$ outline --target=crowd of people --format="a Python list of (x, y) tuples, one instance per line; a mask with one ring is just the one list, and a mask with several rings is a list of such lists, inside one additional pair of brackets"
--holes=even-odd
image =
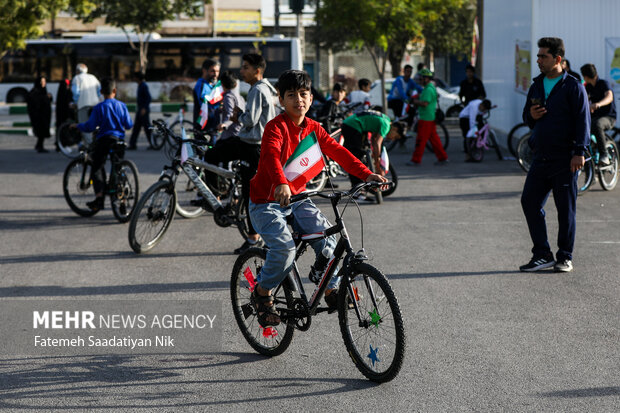
[[(282, 232), (281, 218), (292, 212), (286, 209), (292, 192), (281, 169), (299, 141), (311, 132), (315, 134), (322, 149), (349, 170), (351, 185), (370, 179), (382, 181), (381, 173), (373, 174), (359, 162), (368, 144), (372, 149), (375, 171), (381, 171), (379, 155), (383, 139), (397, 140), (403, 137), (414, 113), (417, 117), (417, 132), (415, 148), (407, 165), (419, 167), (428, 140), (437, 159), (436, 165), (446, 165), (448, 158), (436, 131), (437, 95), (432, 72), (421, 63), (415, 76), (411, 65), (404, 66), (402, 75), (396, 78), (387, 97), (388, 107), (394, 114), (396, 121), (370, 105), (370, 79), (359, 79), (357, 89), (348, 93), (341, 83), (334, 83), (329, 100), (318, 94), (304, 71), (286, 71), (274, 87), (264, 76), (267, 63), (259, 54), (245, 54), (239, 71), (240, 79), (251, 86), (245, 100), (238, 92), (238, 77), (230, 70), (220, 72), (221, 64), (213, 59), (204, 60), (202, 74), (193, 88), (193, 122), (195, 130), (219, 136), (214, 147), (205, 154), (205, 161), (216, 164), (237, 160), (245, 161), (242, 173), (242, 190), (249, 212), (247, 220), (250, 235), (234, 253), (241, 254), (250, 247), (270, 244), (274, 273), (289, 265), (288, 241), (274, 234), (265, 214), (277, 216), (278, 232)], [(609, 164), (605, 131), (616, 123), (616, 111), (613, 93), (609, 82), (599, 77), (593, 63), (581, 66), (581, 76), (571, 70), (569, 61), (565, 59), (563, 42), (556, 38), (544, 38), (539, 41), (538, 63), (541, 73), (532, 83), (522, 117), (533, 131), (530, 141), (534, 154), (534, 160), (525, 183), (522, 198), (523, 209), (534, 245), (531, 262), (521, 267), (521, 271), (535, 271), (553, 266), (558, 271), (571, 271), (575, 231), (576, 175), (584, 163), (584, 153), (591, 132), (596, 137), (601, 165)], [(114, 80), (107, 78), (100, 83), (84, 64), (77, 64), (75, 78), (60, 82), (56, 104), (56, 125), (77, 118), (74, 126), (84, 133), (97, 132), (93, 153), (93, 180), (97, 197), (88, 205), (93, 209), (103, 208), (104, 157), (115, 140), (124, 138), (126, 130), (133, 128), (128, 149), (135, 149), (140, 132), (143, 128), (150, 144), (150, 93), (144, 74), (137, 73), (137, 110), (133, 122), (125, 104), (115, 99), (116, 87)], [(463, 108), (459, 115), (459, 125), (463, 135), (465, 152), (467, 139), (474, 138), (483, 116), (492, 106), (482, 82), (475, 75), (475, 67), (467, 65), (459, 93)], [(37, 140), (35, 148), (38, 152), (47, 152), (42, 143), (50, 134), (52, 96), (47, 92), (45, 77), (38, 77), (28, 96), (28, 111)], [(550, 191), (554, 194), (560, 221), (557, 257), (553, 258), (546, 236), (543, 207)], [(341, 128), (344, 150), (327, 138), (334, 128)], [(314, 95), (323, 102), (319, 109), (312, 111)], [(264, 282), (258, 291), (268, 292), (273, 283)], [(323, 220), (318, 218), (307, 226), (314, 229)], [(272, 202), (280, 203), (280, 209), (266, 208)], [(285, 110), (277, 116), (276, 102)], [(269, 310), (263, 305), (262, 310), (270, 320)], [(273, 268), (267, 267), (267, 279)]]

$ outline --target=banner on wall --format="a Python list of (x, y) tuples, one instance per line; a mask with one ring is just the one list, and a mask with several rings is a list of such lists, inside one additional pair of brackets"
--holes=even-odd
[(617, 97), (620, 92), (620, 38), (606, 38), (606, 73), (601, 76), (607, 78), (612, 85), (612, 86)]
[(517, 40), (515, 46), (515, 90), (520, 93), (527, 94), (531, 81), (531, 46), (530, 41), (523, 41)]

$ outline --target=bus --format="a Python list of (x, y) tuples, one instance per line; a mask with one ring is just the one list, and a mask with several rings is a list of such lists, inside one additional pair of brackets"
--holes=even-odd
[[(116, 80), (119, 100), (135, 101), (136, 91), (133, 74), (139, 70), (139, 51), (132, 49), (126, 35), (88, 35), (78, 39), (45, 39), (28, 41), (24, 50), (11, 51), (0, 60), (0, 101), (8, 103), (24, 102), (28, 91), (32, 88), (37, 76), (46, 76), (48, 83), (48, 91), (55, 97), (60, 80), (72, 78), (77, 63), (86, 63), (88, 71), (98, 78), (111, 77)], [(154, 101), (181, 101), (186, 97), (190, 97), (193, 86), (201, 74), (201, 67), (204, 60), (210, 58), (220, 61), (222, 70), (231, 70), (238, 73), (242, 63), (242, 55), (249, 53), (260, 53), (267, 61), (265, 77), (272, 81), (278, 78), (280, 73), (289, 69), (303, 69), (303, 64), (299, 39), (279, 37), (242, 37), (220, 38), (215, 37), (185, 38), (161, 38), (157, 36), (148, 43), (148, 58), (146, 78)], [(249, 88), (248, 84), (241, 83), (241, 92)]]

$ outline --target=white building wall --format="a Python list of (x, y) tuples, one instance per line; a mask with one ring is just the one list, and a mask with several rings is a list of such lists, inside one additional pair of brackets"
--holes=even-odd
[(515, 40), (529, 40), (531, 49), (531, 75), (535, 78), (540, 72), (536, 64), (537, 40), (542, 37), (561, 37), (565, 43), (567, 59), (571, 62), (572, 69), (578, 73), (582, 64), (592, 63), (597, 67), (600, 77), (610, 80), (606, 60), (605, 38), (620, 37), (620, 0), (484, 0), (483, 54), (483, 72), (482, 76), (489, 98), (499, 106), (493, 113), (490, 121), (492, 126), (502, 132), (507, 132), (515, 124), (520, 122), (522, 109), (525, 102), (525, 95), (517, 92), (514, 87), (515, 69)]
[(515, 92), (515, 46), (517, 41), (529, 41), (531, 36), (531, 21), (532, 7), (531, 0), (485, 0), (484, 5), (484, 11), (482, 41), (483, 58), (482, 69), (482, 78), (488, 97), (498, 108), (493, 110), (490, 123), (494, 128), (501, 132), (507, 133), (514, 124), (520, 122), (521, 113), (525, 100), (525, 96)]

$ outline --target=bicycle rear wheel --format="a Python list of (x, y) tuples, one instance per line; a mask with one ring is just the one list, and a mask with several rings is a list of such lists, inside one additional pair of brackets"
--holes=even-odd
[(306, 185), (307, 190), (310, 191), (321, 191), (325, 188), (327, 181), (327, 173), (323, 169), (319, 174), (309, 181)]
[[(234, 316), (243, 335), (252, 348), (261, 354), (268, 356), (276, 356), (283, 353), (291, 343), (294, 332), (294, 323), (288, 323), (282, 322), (278, 325), (264, 328), (258, 323), (257, 312), (249, 299), (257, 281), (257, 276), (263, 267), (266, 256), (266, 250), (261, 248), (251, 248), (237, 258), (232, 271), (230, 291)], [(274, 304), (276, 308), (293, 308), (293, 295), (291, 290), (283, 284), (274, 291)]]
[(603, 189), (609, 191), (615, 188), (617, 184), (618, 180), (618, 169), (619, 165), (618, 148), (614, 141), (608, 140), (606, 144), (610, 164), (606, 166), (599, 166), (598, 171), (597, 170), (600, 184)]
[[(351, 275), (343, 280), (338, 299), (338, 309), (340, 329), (348, 352), (354, 363), (363, 375), (375, 382), (387, 382), (396, 377), (402, 366), (405, 354), (406, 340), (403, 321), (397, 299), (388, 281), (380, 271), (366, 263), (358, 263), (353, 266)], [(359, 317), (354, 309), (350, 308), (349, 302), (355, 303), (359, 313)]]
[(528, 142), (531, 135), (531, 132), (522, 136), (517, 146), (517, 160), (520, 166), (526, 173), (529, 171), (533, 157), (533, 153), (530, 147)]
[(512, 155), (516, 158), (518, 157), (518, 145), (520, 140), (525, 134), (529, 133), (530, 129), (526, 123), (519, 123), (512, 128), (509, 132), (507, 138), (507, 145), (509, 150)]
[[(139, 184), (137, 168), (133, 162), (128, 160), (122, 160), (117, 164), (115, 188), (110, 188), (113, 190), (110, 194), (111, 205), (113, 213), (119, 222), (123, 223), (128, 222), (139, 197)], [(110, 180), (114, 179), (110, 176)]]
[(90, 161), (83, 158), (79, 158), (71, 161), (66, 168), (63, 175), (63, 193), (66, 200), (71, 209), (77, 214), (84, 217), (89, 217), (94, 215), (98, 212), (89, 208), (86, 203), (91, 201), (95, 198), (95, 194), (91, 179), (92, 165)]
[(577, 194), (580, 195), (589, 189), (593, 182), (594, 174), (594, 162), (589, 154), (586, 154), (586, 158), (591, 158), (586, 161), (583, 168), (578, 171), (577, 184)]
[[(184, 218), (196, 218), (204, 214), (205, 211), (198, 202), (198, 190), (194, 183), (191, 181), (185, 173), (179, 173), (175, 182), (176, 200), (176, 204), (175, 208), (177, 213)], [(200, 170), (197, 172), (200, 178), (204, 181), (204, 171)]]
[(155, 183), (146, 191), (140, 199), (131, 218), (128, 233), (129, 242), (132, 249), (137, 253), (147, 252), (155, 246), (162, 238), (172, 221), (174, 215), (176, 200), (176, 195), (171, 182), (164, 180)]

